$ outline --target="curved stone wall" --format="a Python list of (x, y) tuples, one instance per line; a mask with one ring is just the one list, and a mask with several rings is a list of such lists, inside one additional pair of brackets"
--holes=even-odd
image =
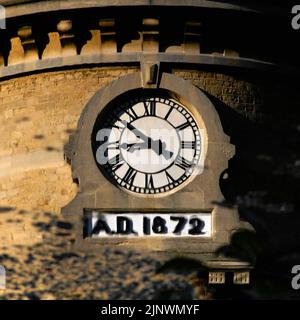
[[(0, 124), (0, 179), (0, 206), (4, 208), (10, 208), (10, 212), (4, 216), (0, 227), (1, 237), (16, 243), (25, 239), (30, 242), (42, 236), (33, 231), (29, 232), (26, 228), (31, 228), (32, 216), (28, 216), (28, 222), (23, 214), (25, 219), (20, 230), (8, 228), (5, 222), (8, 218), (15, 219), (20, 216), (17, 212), (26, 210), (57, 213), (59, 217), (61, 208), (69, 203), (76, 194), (77, 186), (72, 180), (71, 169), (64, 158), (63, 148), (76, 128), (78, 120), (83, 109), (93, 95), (102, 87), (121, 76), (133, 72), (137, 72), (140, 68), (127, 66), (84, 68), (76, 70), (67, 70), (43, 73), (2, 81), (0, 85)], [(233, 109), (238, 109), (246, 117), (253, 117), (261, 102), (259, 90), (255, 84), (238, 78), (220, 71), (215, 73), (198, 70), (182, 70), (174, 69), (173, 73), (180, 77), (192, 80), (195, 84)], [(248, 108), (243, 108), (242, 100), (246, 104)]]

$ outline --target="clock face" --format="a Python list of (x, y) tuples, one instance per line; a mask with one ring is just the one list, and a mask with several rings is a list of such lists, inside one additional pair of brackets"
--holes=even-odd
[(95, 159), (100, 170), (116, 184), (123, 189), (138, 194), (151, 195), (161, 195), (178, 189), (186, 184), (196, 170), (201, 154), (201, 137), (199, 128), (193, 116), (187, 108), (172, 98), (155, 95), (137, 96), (128, 100), (109, 106), (104, 116), (98, 116), (92, 135), (92, 145)]

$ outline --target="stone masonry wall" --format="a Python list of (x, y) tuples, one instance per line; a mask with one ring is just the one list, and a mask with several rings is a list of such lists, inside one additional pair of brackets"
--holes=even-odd
[(235, 110), (244, 116), (250, 119), (258, 118), (260, 113), (263, 102), (263, 98), (262, 93), (263, 87), (259, 84), (249, 79), (237, 77), (236, 75), (232, 75), (225, 73), (206, 71), (184, 70), (177, 70), (173, 70), (174, 74), (192, 82), (196, 86), (215, 98), (220, 100), (223, 104), (228, 106)]
[(70, 165), (65, 164), (63, 153), (63, 146), (68, 141), (70, 133), (76, 129), (78, 119), (84, 107), (99, 88), (127, 73), (134, 72), (135, 68), (112, 67), (108, 68), (100, 68), (53, 72), (33, 75), (7, 80), (0, 83), (0, 245), (40, 241), (42, 236), (33, 226), (35, 215), (41, 212), (50, 212), (59, 214), (60, 208), (66, 205), (76, 194), (77, 186), (72, 182)]

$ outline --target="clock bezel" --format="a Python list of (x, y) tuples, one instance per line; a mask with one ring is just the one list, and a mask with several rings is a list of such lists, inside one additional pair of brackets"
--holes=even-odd
[[(112, 100), (99, 112), (93, 127), (91, 137), (91, 141), (94, 160), (99, 170), (108, 181), (121, 190), (137, 197), (148, 198), (150, 197), (157, 198), (165, 197), (175, 193), (184, 188), (193, 181), (195, 177), (203, 172), (206, 151), (205, 140), (205, 133), (200, 116), (193, 107), (186, 103), (184, 103), (180, 97), (174, 93), (164, 89), (135, 89), (124, 93)], [(195, 124), (198, 134), (199, 132), (198, 141), (195, 134), (195, 139), (198, 146), (199, 143), (199, 151), (196, 146), (193, 158), (193, 167), (190, 174), (186, 173), (174, 182), (174, 186), (170, 187), (170, 184), (162, 187), (153, 188), (159, 192), (139, 192), (133, 190), (143, 189), (146, 191), (146, 188), (140, 188), (135, 186), (131, 189), (119, 183), (117, 179), (115, 179), (113, 174), (107, 170), (108, 165), (100, 165), (97, 161), (95, 156), (97, 147), (99, 147), (99, 142), (96, 142), (95, 138), (98, 131), (109, 124), (109, 119), (113, 119), (111, 112), (112, 109), (122, 111), (130, 106), (149, 98), (162, 99), (167, 100), (173, 104), (171, 108), (181, 108), (186, 111), (189, 117), (193, 117), (191, 122)], [(174, 161), (170, 165), (167, 169), (174, 165)], [(196, 153), (198, 152), (197, 158), (195, 161)], [(193, 129), (194, 135), (196, 131)]]

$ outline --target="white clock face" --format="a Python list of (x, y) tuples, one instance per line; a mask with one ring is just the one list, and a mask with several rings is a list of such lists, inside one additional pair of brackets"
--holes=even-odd
[(151, 95), (147, 96), (138, 96), (110, 107), (102, 118), (99, 116), (96, 122), (92, 137), (92, 145), (96, 162), (101, 171), (120, 187), (136, 194), (153, 195), (161, 195), (178, 189), (187, 183), (195, 171), (201, 155), (201, 137), (199, 128), (193, 116), (186, 107), (173, 99), (162, 96)]

